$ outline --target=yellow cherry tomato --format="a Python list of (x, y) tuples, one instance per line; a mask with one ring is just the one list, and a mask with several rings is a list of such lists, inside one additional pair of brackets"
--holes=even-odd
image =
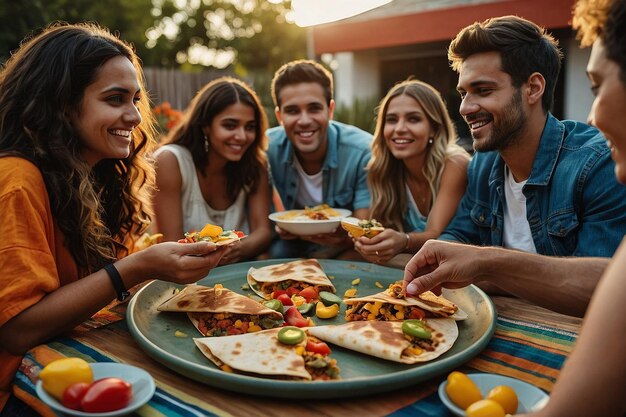
[(200, 232), (200, 236), (205, 237), (216, 237), (223, 233), (223, 231), (222, 227), (208, 223), (207, 223)]
[(505, 417), (505, 412), (502, 406), (498, 403), (492, 400), (488, 399), (482, 399), (470, 405), (466, 410), (466, 417)]
[(482, 395), (476, 385), (468, 376), (461, 372), (455, 371), (448, 375), (447, 382), (445, 389), (446, 393), (452, 402), (464, 410), (473, 403), (482, 399)]
[(518, 407), (518, 398), (515, 392), (511, 387), (502, 385), (494, 387), (488, 394), (486, 398), (492, 400), (500, 404), (504, 409), (506, 414), (516, 414)]
[(93, 382), (93, 373), (91, 368), (87, 362), (80, 358), (63, 358), (51, 362), (43, 368), (39, 374), (39, 378), (42, 382), (43, 389), (58, 400), (62, 400), (63, 393), (67, 387), (76, 383), (83, 382), (89, 383)]

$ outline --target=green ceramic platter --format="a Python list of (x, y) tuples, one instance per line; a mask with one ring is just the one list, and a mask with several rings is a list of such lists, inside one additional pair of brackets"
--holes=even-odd
[[(496, 313), (493, 303), (481, 290), (473, 286), (443, 294), (468, 313), (469, 319), (457, 323), (459, 327), (459, 337), (450, 351), (430, 362), (412, 365), (401, 364), (372, 357), (332, 345), (332, 357), (336, 359), (341, 370), (341, 379), (334, 381), (280, 381), (221, 372), (196, 347), (192, 338), (201, 336), (184, 313), (158, 312), (156, 307), (171, 296), (178, 285), (161, 281), (153, 281), (138, 292), (130, 302), (127, 313), (128, 326), (137, 343), (153, 358), (178, 373), (211, 386), (244, 393), (287, 398), (333, 398), (355, 396), (394, 390), (415, 384), (449, 372), (477, 355), (487, 344), (495, 331)], [(319, 260), (325, 272), (332, 278), (338, 295), (342, 296), (356, 278), (360, 278), (357, 296), (364, 296), (381, 291), (376, 282), (386, 287), (391, 283), (402, 279), (403, 271), (368, 263), (331, 260)], [(241, 294), (252, 294), (251, 290), (242, 288), (246, 282), (246, 275), (249, 268), (285, 262), (291, 259), (281, 259), (234, 264), (214, 269), (198, 284), (210, 286), (220, 282), (225, 287)], [(339, 324), (344, 322), (345, 304), (342, 304), (339, 316), (330, 320), (314, 319), (317, 325)], [(183, 333), (187, 337), (175, 337), (176, 330)]]

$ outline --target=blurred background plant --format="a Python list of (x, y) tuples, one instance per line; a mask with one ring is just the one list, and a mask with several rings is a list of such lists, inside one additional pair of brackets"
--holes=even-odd
[(334, 111), (333, 119), (338, 121), (356, 126), (373, 134), (375, 129), (376, 121), (376, 112), (379, 101), (379, 97), (371, 97), (362, 99), (355, 98), (351, 104), (341, 103), (337, 104)]
[(165, 135), (182, 120), (183, 112), (179, 110), (172, 108), (169, 102), (165, 101), (158, 105), (153, 110), (158, 124), (158, 128), (161, 135)]

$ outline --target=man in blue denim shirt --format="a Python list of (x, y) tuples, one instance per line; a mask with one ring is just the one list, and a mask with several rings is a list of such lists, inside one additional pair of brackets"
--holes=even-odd
[[(268, 130), (269, 144), (268, 155), (274, 185), (281, 199), (285, 209), (293, 209), (325, 203), (334, 208), (344, 208), (353, 211), (353, 216), (366, 219), (369, 213), (370, 197), (365, 169), (370, 157), (371, 134), (349, 125), (331, 121), (334, 105), (332, 98), (332, 74), (315, 61), (299, 60), (284, 65), (277, 71), (272, 82), (272, 94), (276, 107), (276, 117), (282, 125)], [(274, 258), (291, 257), (318, 257), (355, 256), (352, 241), (344, 230), (339, 227), (334, 233), (314, 236), (297, 237), (277, 227), (278, 238), (271, 245), (270, 256)]]
[[(468, 187), (454, 218), (440, 239), (485, 246), (501, 246), (521, 251), (460, 245), (438, 242), (427, 245), (408, 263), (405, 274), (406, 291), (411, 294), (421, 291), (433, 284), (448, 283), (455, 287), (475, 281), (486, 281), (485, 289), (501, 288), (550, 308), (570, 314), (582, 314), (607, 261), (604, 257), (611, 257), (626, 232), (626, 188), (618, 184), (613, 173), (614, 167), (606, 142), (598, 130), (582, 123), (556, 120), (549, 112), (560, 65), (561, 54), (553, 38), (534, 23), (514, 16), (506, 16), (471, 25), (462, 30), (450, 45), (448, 54), (454, 69), (459, 73), (458, 90), (462, 97), (460, 111), (470, 128), (477, 153), (468, 169)], [(533, 254), (586, 257), (569, 263)]]

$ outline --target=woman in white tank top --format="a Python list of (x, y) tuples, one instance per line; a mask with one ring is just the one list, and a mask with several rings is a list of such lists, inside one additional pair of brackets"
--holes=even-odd
[(266, 153), (267, 141), (265, 134), (267, 119), (256, 93), (242, 81), (229, 77), (221, 77), (209, 83), (199, 91), (185, 112), (182, 122), (170, 132), (154, 155), (156, 161), (158, 190), (153, 199), (155, 214), (156, 231), (163, 233), (165, 240), (179, 240), (186, 231), (199, 230), (207, 223), (219, 225), (225, 230), (241, 230), (249, 236), (231, 249), (222, 259), (221, 265), (254, 258), (267, 248), (271, 237), (271, 227), (268, 219), (271, 197)]

